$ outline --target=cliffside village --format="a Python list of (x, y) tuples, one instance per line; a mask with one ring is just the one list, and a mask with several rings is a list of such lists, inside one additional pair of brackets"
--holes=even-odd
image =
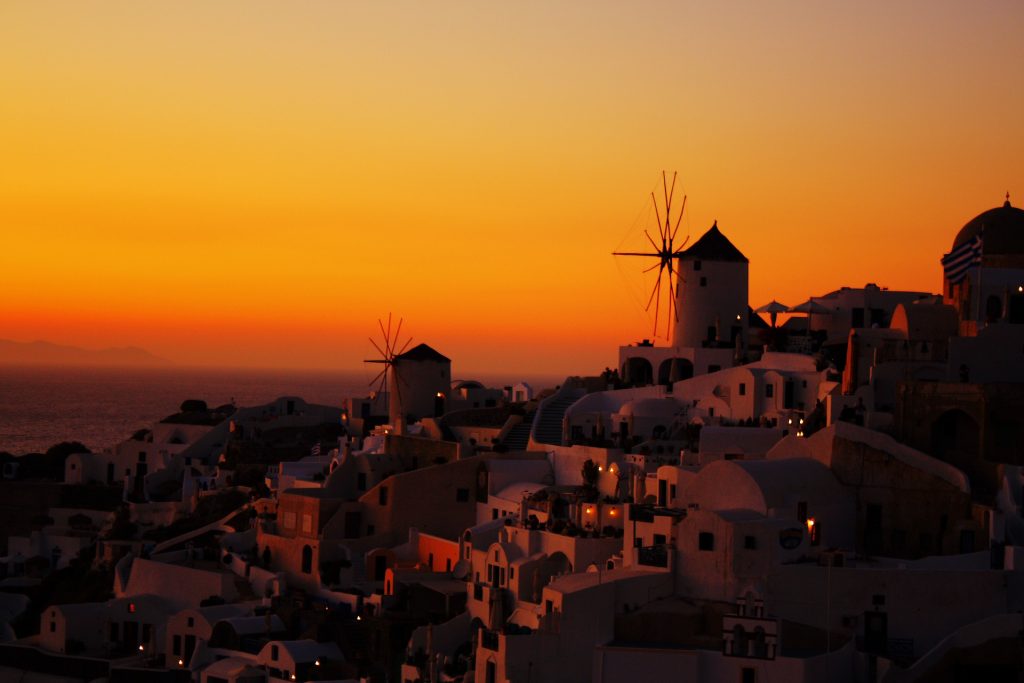
[[(1024, 610), (1024, 213), (1007, 201), (954, 230), (939, 294), (844, 287), (791, 307), (765, 307), (765, 320), (748, 303), (748, 260), (716, 225), (674, 258), (679, 274), (672, 342), (623, 345), (613, 366), (591, 377), (570, 377), (553, 389), (452, 382), (452, 360), (425, 343), (386, 357), (387, 388), (331, 407), (286, 396), (264, 406), (208, 406), (197, 399), (107, 451), (67, 455), (60, 482), (24, 499), (38, 514), (10, 530), (0, 567), (0, 679), (223, 683), (326, 681), (513, 683), (676, 681), (683, 682), (1021, 680)], [(7, 462), (2, 484), (35, 492), (16, 462)]]

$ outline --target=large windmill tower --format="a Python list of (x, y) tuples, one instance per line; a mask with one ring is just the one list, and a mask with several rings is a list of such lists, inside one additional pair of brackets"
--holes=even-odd
[(644, 271), (658, 270), (658, 275), (647, 303), (646, 310), (654, 309), (654, 338), (662, 328), (669, 346), (656, 346), (649, 340), (619, 348), (619, 367), (624, 379), (634, 384), (668, 383), (733, 365), (743, 358), (748, 332), (748, 260), (718, 229), (717, 222), (698, 240), (686, 248), (689, 237), (676, 247), (679, 227), (686, 204), (686, 196), (673, 223), (672, 204), (676, 182), (676, 173), (670, 185), (664, 172), (662, 178), (664, 198), (663, 211), (659, 209), (655, 193), (651, 194), (659, 234), (657, 240), (645, 229), (644, 235), (653, 250), (612, 252), (617, 256), (642, 257), (658, 259)]
[(389, 422), (398, 434), (405, 433), (406, 423), (441, 414), (451, 385), (451, 360), (425, 344), (420, 344), (406, 351), (412, 341), (411, 337), (399, 346), (402, 322), (401, 318), (392, 335), (392, 318), (390, 314), (386, 327), (382, 320), (378, 321), (383, 340), (381, 344), (369, 339), (381, 356), (364, 362), (383, 364), (383, 368), (372, 382), (380, 386), (379, 393), (387, 387)]

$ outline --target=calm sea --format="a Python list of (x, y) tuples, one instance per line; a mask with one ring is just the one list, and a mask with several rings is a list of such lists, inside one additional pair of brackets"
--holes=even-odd
[[(371, 371), (329, 371), (193, 369), (64, 368), (0, 366), (0, 450), (16, 454), (43, 452), (57, 442), (78, 440), (94, 451), (114, 445), (135, 431), (176, 412), (183, 401), (190, 398), (201, 399), (214, 406), (234, 401), (239, 406), (258, 405), (284, 395), (299, 396), (312, 403), (340, 405), (345, 397), (366, 395), (370, 390)], [(536, 376), (503, 377), (473, 376), (489, 386), (500, 386), (526, 380), (537, 390), (560, 383), (563, 378)]]

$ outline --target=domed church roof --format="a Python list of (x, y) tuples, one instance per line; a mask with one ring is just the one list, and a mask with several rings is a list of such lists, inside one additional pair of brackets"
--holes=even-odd
[(977, 235), (983, 233), (982, 253), (987, 255), (998, 254), (1024, 254), (1024, 210), (1011, 206), (1008, 193), (1006, 200), (1002, 206), (985, 211), (967, 223), (958, 233), (953, 244), (953, 250), (970, 241)]

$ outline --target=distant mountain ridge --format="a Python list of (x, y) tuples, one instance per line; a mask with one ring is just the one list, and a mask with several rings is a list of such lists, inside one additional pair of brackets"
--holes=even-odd
[(24, 364), (31, 365), (78, 365), (101, 366), (165, 366), (172, 365), (171, 361), (156, 356), (142, 348), (129, 346), (125, 347), (93, 350), (56, 344), (40, 340), (29, 342), (20, 342), (0, 339), (0, 365)]

